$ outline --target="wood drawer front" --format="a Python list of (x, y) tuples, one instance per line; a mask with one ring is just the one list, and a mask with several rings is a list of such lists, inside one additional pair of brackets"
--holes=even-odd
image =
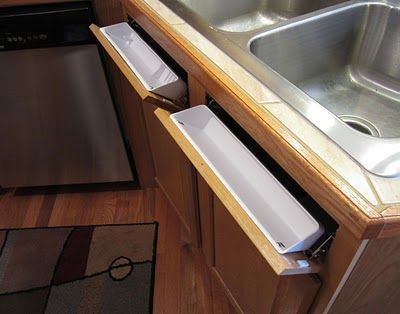
[(182, 109), (184, 105), (178, 105), (169, 100), (151, 92), (147, 90), (138, 77), (137, 77), (124, 60), (112, 45), (100, 30), (100, 29), (97, 25), (91, 24), (90, 29), (102, 46), (107, 53), (121, 71), (137, 93), (144, 103), (150, 103), (174, 112)]

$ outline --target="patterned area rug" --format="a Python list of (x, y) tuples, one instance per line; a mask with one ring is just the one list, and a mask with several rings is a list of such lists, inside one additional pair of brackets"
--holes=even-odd
[(0, 313), (151, 313), (152, 307), (157, 229), (157, 223), (148, 224), (114, 225), (51, 228), (0, 230)]

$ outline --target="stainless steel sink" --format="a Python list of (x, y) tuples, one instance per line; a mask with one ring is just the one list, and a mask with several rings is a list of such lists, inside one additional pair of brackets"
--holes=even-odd
[[(275, 24), (260, 24), (256, 27), (250, 27), (246, 21), (237, 20), (237, 25), (228, 32), (216, 28), (235, 17), (232, 12), (245, 12), (236, 9), (241, 1), (230, 1), (228, 5), (225, 1), (161, 0), (216, 45), (223, 50), (261, 82), (267, 86), (344, 149), (347, 153), (367, 170), (377, 175), (387, 177), (400, 177), (400, 103), (400, 0), (362, 1), (349, 1), (294, 17), (283, 14), (276, 14), (284, 18), (277, 19)], [(224, 3), (226, 15), (222, 9), (211, 13), (199, 10), (201, 3), (220, 7)], [(256, 6), (254, 1), (247, 1), (247, 12), (254, 12), (254, 8), (268, 8), (275, 13), (279, 11), (267, 6)], [(303, 5), (313, 1), (302, 1)], [(316, 8), (314, 3), (308, 8)]]
[[(367, 2), (360, 2), (297, 21), (266, 32), (255, 37), (249, 43), (250, 51), (271, 68), (298, 88), (292, 91), (298, 98), (298, 103), (293, 99), (290, 103), (305, 116), (341, 146), (368, 170), (381, 176), (398, 176), (400, 171), (400, 69), (400, 8), (387, 3)], [(322, 110), (321, 105), (335, 115), (337, 120)]]
[(243, 32), (258, 29), (264, 26), (272, 24), (331, 5), (340, 1), (326, 0), (235, 0), (177, 0), (182, 4), (200, 16), (214, 28), (230, 32)]
[(269, 66), (344, 121), (360, 131), (373, 136), (395, 138), (400, 137), (400, 10), (381, 4), (362, 4), (347, 7), (337, 11), (304, 20), (291, 26), (276, 29), (251, 41), (250, 48), (251, 52)]

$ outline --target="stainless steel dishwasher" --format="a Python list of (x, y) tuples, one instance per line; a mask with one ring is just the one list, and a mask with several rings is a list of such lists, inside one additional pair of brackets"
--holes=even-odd
[(121, 134), (98, 48), (89, 33), (88, 26), (94, 20), (89, 2), (76, 2), (67, 4), (29, 6), (0, 9), (0, 187), (13, 187), (128, 181), (133, 180), (131, 168)]

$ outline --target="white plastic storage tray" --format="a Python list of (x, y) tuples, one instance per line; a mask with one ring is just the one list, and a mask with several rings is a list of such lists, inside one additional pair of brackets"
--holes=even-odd
[(139, 79), (147, 90), (172, 100), (176, 100), (182, 97), (186, 91), (186, 85), (164, 62), (130, 26), (126, 23), (120, 23), (105, 27), (99, 29), (118, 52)]
[(324, 229), (281, 184), (264, 166), (206, 106), (197, 106), (171, 115), (171, 118), (185, 136), (213, 170), (227, 188), (273, 245), (280, 254), (306, 250), (323, 234)]

